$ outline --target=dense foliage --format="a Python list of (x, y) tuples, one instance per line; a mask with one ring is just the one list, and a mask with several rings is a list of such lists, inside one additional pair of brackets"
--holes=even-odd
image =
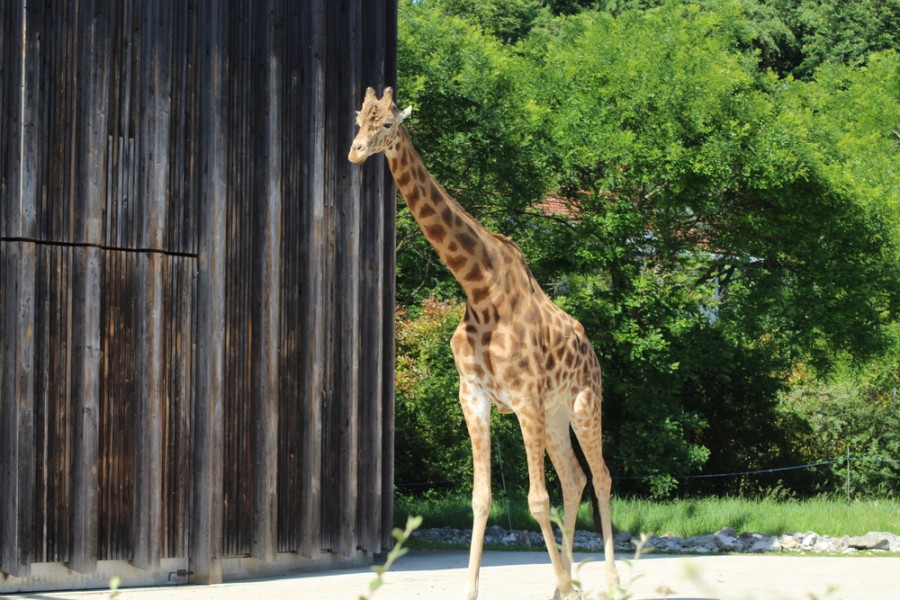
[[(895, 163), (900, 131), (900, 58), (894, 50), (900, 4), (896, 0), (829, 3), (810, 0), (736, 0), (581, 2), (428, 0), (400, 3), (399, 100), (414, 107), (410, 133), (434, 176), (487, 226), (516, 238), (546, 292), (585, 325), (604, 368), (605, 452), (619, 490), (665, 496), (677, 490), (718, 491), (786, 486), (793, 493), (813, 493), (844, 484), (845, 472), (832, 468), (730, 479), (690, 480), (682, 476), (772, 468), (853, 456), (856, 492), (895, 493), (900, 469), (897, 387), (900, 382), (900, 177)], [(456, 399), (456, 376), (447, 341), (461, 314), (460, 291), (403, 209), (398, 222), (398, 313), (397, 482), (448, 481), (459, 488), (470, 485), (469, 444)], [(515, 418), (495, 416), (495, 448), (503, 456), (507, 484), (518, 488), (527, 484)], [(540, 208), (547, 197), (561, 198), (569, 210), (561, 214)], [(851, 21), (857, 34), (850, 41), (835, 19)]]

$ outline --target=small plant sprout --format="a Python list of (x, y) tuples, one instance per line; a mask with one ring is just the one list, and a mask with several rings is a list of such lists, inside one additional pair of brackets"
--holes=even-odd
[(409, 516), (404, 530), (396, 528), (392, 531), (392, 535), (396, 541), (394, 548), (388, 553), (384, 566), (373, 566), (372, 569), (376, 576), (369, 584), (369, 595), (361, 595), (359, 600), (369, 600), (377, 589), (383, 584), (383, 576), (393, 565), (397, 560), (408, 552), (408, 548), (403, 547), (405, 543), (416, 529), (421, 526), (423, 519), (421, 516)]
[(115, 600), (121, 593), (119, 589), (122, 582), (121, 578), (118, 576), (113, 576), (109, 581), (109, 600)]

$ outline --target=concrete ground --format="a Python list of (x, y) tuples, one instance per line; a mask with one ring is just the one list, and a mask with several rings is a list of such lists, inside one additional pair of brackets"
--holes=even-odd
[[(893, 557), (833, 557), (780, 555), (676, 556), (648, 555), (634, 562), (621, 555), (617, 563), (622, 583), (630, 599), (665, 598), (683, 600), (770, 600), (785, 599), (872, 600), (900, 598), (900, 559)], [(117, 600), (194, 600), (212, 598), (218, 600), (357, 599), (366, 593), (374, 576), (368, 568), (352, 568), (209, 586), (188, 586), (122, 589)], [(384, 585), (373, 594), (373, 600), (459, 599), (466, 571), (467, 555), (465, 551), (422, 551), (406, 554), (384, 578)], [(545, 552), (485, 552), (480, 580), (480, 599), (549, 600), (554, 588), (552, 570)], [(603, 587), (602, 562), (589, 562), (582, 567), (576, 577), (588, 593), (584, 598), (597, 599)], [(106, 600), (109, 591), (79, 591), (11, 595), (12, 599), (52, 600)], [(576, 563), (589, 558), (586, 554), (575, 554)]]

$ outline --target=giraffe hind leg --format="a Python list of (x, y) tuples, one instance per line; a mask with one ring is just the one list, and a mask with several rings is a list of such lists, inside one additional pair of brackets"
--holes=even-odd
[(561, 484), (563, 495), (563, 527), (565, 535), (565, 543), (563, 549), (563, 564), (571, 577), (571, 559), (574, 533), (578, 511), (586, 481), (586, 478), (572, 446), (569, 430), (569, 420), (566, 411), (559, 411), (548, 422), (548, 426), (546, 434), (546, 448)]
[(594, 489), (599, 504), (604, 543), (606, 585), (608, 589), (619, 589), (619, 577), (615, 566), (614, 545), (610, 511), (611, 477), (602, 455), (602, 434), (600, 404), (600, 394), (587, 387), (579, 393), (575, 400), (572, 418), (572, 425), (591, 472)]
[(546, 425), (542, 408), (517, 412), (523, 436), (528, 465), (529, 479), (528, 501), (531, 514), (540, 526), (548, 553), (555, 572), (557, 583), (557, 590), (563, 598), (570, 598), (573, 592), (569, 567), (564, 563), (557, 546), (550, 519), (550, 504), (546, 484), (544, 468), (545, 450), (545, 435)]

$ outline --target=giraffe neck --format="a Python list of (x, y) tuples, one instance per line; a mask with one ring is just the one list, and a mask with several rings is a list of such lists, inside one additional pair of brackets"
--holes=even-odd
[(385, 150), (393, 177), (412, 215), (427, 239), (462, 287), (473, 304), (479, 304), (490, 297), (494, 283), (494, 262), (499, 259), (503, 242), (486, 229), (449, 195), (427, 170), (404, 128), (400, 127), (396, 138)]

